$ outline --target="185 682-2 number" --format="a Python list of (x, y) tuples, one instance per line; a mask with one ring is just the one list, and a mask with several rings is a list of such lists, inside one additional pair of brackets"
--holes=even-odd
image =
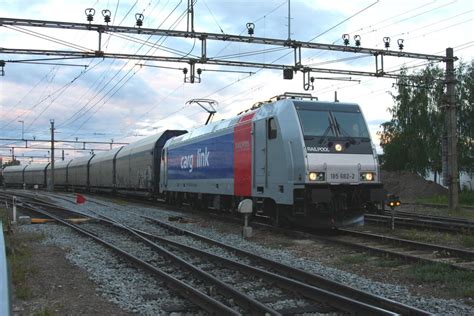
[(330, 173), (330, 179), (333, 180), (353, 180), (356, 178), (354, 173)]

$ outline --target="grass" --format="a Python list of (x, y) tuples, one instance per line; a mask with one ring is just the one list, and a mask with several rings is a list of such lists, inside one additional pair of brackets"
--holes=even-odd
[(8, 263), (10, 268), (13, 286), (13, 288), (17, 297), (22, 300), (28, 300), (33, 296), (27, 284), (28, 276), (34, 272), (30, 265), (32, 258), (32, 256), (27, 244), (32, 241), (43, 238), (43, 235), (33, 234), (24, 234), (18, 235), (14, 234), (6, 235), (6, 243)]
[(356, 254), (354, 255), (346, 255), (342, 256), (339, 260), (340, 263), (346, 265), (359, 264), (364, 263), (368, 261), (368, 256), (365, 254)]
[(44, 308), (40, 311), (35, 313), (34, 315), (37, 316), (51, 316), (56, 314), (52, 311), (52, 310), (47, 307)]
[(397, 259), (388, 257), (386, 258), (381, 258), (376, 261), (376, 265), (380, 267), (387, 268), (392, 268), (397, 267), (404, 264), (403, 262)]
[(267, 246), (270, 248), (275, 249), (279, 249), (286, 248), (290, 247), (294, 245), (294, 243), (292, 240), (288, 240), (283, 239), (279, 240), (276, 240), (272, 242), (270, 242)]
[(464, 247), (470, 248), (474, 248), (474, 236), (468, 235), (463, 235), (461, 238), (461, 242)]
[(9, 218), (7, 210), (5, 207), (0, 207), (0, 222), (2, 222), (5, 227), (8, 222), (8, 218)]
[(456, 242), (457, 236), (450, 233), (442, 232), (436, 232), (424, 230), (417, 229), (413, 228), (414, 229), (400, 230), (394, 233), (400, 238), (404, 239), (422, 242), (432, 242), (430, 243), (442, 241), (449, 242)]
[[(459, 203), (461, 206), (465, 205), (466, 206), (474, 206), (474, 191), (470, 191), (464, 190), (466, 191), (461, 191), (459, 194)], [(428, 198), (419, 199), (418, 202), (445, 205), (449, 204), (448, 203), (448, 196), (446, 195), (437, 195), (432, 197)]]
[(403, 239), (436, 244), (460, 245), (467, 248), (474, 248), (474, 236), (465, 234), (455, 234), (444, 232), (437, 232), (414, 229), (408, 230), (400, 230), (395, 232), (394, 234), (399, 237)]
[(422, 283), (434, 286), (438, 288), (442, 288), (446, 291), (453, 295), (465, 297), (474, 297), (474, 272), (468, 271), (462, 271), (456, 270), (444, 264), (423, 264), (421, 265), (415, 265), (408, 270), (408, 278), (409, 278), (416, 283)]

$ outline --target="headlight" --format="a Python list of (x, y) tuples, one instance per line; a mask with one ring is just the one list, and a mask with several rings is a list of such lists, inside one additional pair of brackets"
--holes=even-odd
[(309, 180), (314, 181), (325, 181), (325, 173), (323, 172), (310, 172), (309, 175)]
[(363, 181), (374, 181), (375, 177), (375, 173), (371, 172), (364, 172), (360, 173), (360, 180)]

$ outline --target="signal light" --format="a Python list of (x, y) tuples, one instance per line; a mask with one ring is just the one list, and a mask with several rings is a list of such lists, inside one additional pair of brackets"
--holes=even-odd
[(283, 71), (283, 79), (288, 80), (294, 79), (293, 78), (293, 70), (290, 68), (284, 68)]
[(400, 201), (399, 197), (392, 194), (388, 194), (390, 195), (387, 195), (387, 203), (386, 205), (392, 208), (392, 209), (401, 205), (401, 201)]

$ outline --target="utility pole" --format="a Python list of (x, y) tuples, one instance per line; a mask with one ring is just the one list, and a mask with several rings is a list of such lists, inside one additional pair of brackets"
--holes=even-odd
[(194, 4), (194, 0), (188, 0), (187, 19), (187, 32), (194, 32)]
[(55, 142), (54, 141), (55, 128), (54, 127), (54, 119), (52, 119), (50, 120), (51, 128), (51, 160), (50, 165), (51, 163), (50, 189), (48, 190), (53, 191), (54, 191), (54, 179), (55, 173), (54, 164), (55, 160), (54, 149)]
[(448, 205), (450, 210), (456, 210), (459, 206), (459, 183), (457, 145), (457, 108), (455, 90), (456, 81), (454, 69), (454, 57), (452, 48), (446, 48), (446, 99), (447, 103), (446, 108), (446, 118), (445, 118), (447, 138), (447, 173), (448, 177), (447, 181), (448, 187)]
[(22, 120), (17, 121), (21, 123), (22, 123), (22, 141), (24, 138), (24, 121)]
[(12, 163), (15, 159), (15, 152), (14, 154), (15, 147), (13, 147), (11, 148), (12, 158)]
[(291, 39), (291, 2), (292, 1), (288, 0), (288, 41), (292, 40)]

